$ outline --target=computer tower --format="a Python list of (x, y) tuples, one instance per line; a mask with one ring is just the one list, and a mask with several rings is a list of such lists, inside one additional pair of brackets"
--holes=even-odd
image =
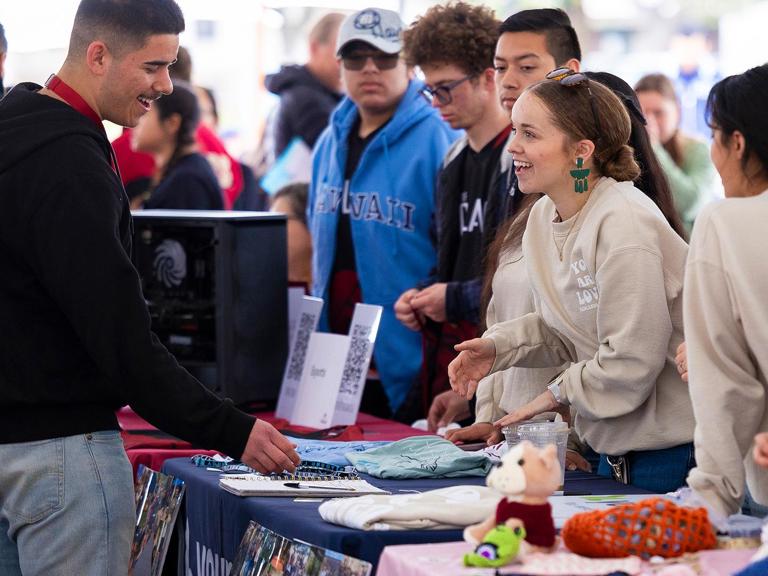
[(252, 212), (158, 210), (134, 211), (133, 261), (140, 275), (144, 294), (152, 320), (152, 329), (180, 363), (212, 390), (240, 405), (259, 403), (271, 404), (277, 397), (287, 354), (287, 274), (286, 221), (284, 215)]

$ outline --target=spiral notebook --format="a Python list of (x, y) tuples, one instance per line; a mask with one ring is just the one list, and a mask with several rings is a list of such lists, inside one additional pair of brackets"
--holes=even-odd
[(303, 476), (299, 478), (273, 477), (256, 474), (245, 474), (243, 475), (222, 475), (219, 481), (219, 486), (226, 491), (239, 496), (271, 496), (300, 498), (305, 497), (345, 497), (375, 494), (391, 494), (373, 485), (362, 479), (330, 479), (326, 477), (309, 477)]

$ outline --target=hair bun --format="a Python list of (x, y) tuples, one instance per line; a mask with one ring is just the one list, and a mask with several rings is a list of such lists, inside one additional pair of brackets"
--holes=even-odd
[(640, 168), (634, 157), (634, 150), (630, 146), (625, 144), (618, 148), (609, 158), (602, 162), (599, 167), (601, 172), (604, 176), (610, 177), (618, 181), (634, 181), (640, 176), (641, 172)]

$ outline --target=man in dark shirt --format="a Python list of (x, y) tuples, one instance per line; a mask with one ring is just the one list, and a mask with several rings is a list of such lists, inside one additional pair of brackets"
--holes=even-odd
[(336, 57), (336, 41), (340, 24), (344, 18), (343, 14), (333, 12), (325, 15), (313, 26), (309, 34), (309, 59), (305, 65), (289, 65), (281, 67), (280, 71), (265, 78), (265, 85), (268, 90), (280, 97), (280, 103), (273, 123), (268, 129), (273, 130), (272, 137), (274, 141), (274, 155), (277, 159), (289, 145), (294, 138), (298, 137), (311, 149), (319, 136), (328, 124), (330, 115), (341, 98), (341, 76), (339, 63)]
[[(579, 71), (581, 52), (578, 40), (566, 13), (558, 9), (533, 9), (519, 12), (506, 19), (498, 29), (500, 34), (493, 53), (493, 62), (497, 95), (501, 105), (508, 115), (519, 96), (527, 87), (544, 79), (549, 71), (559, 67), (566, 67)], [(462, 420), (471, 416), (468, 402), (449, 390), (436, 396), (429, 411), (428, 420), (432, 428), (444, 426), (453, 421)], [(499, 167), (501, 174), (500, 184), (507, 190), (500, 216), (508, 219), (500, 224), (499, 235), (506, 234), (509, 224), (525, 207), (520, 194), (516, 192), (516, 177), (511, 167), (511, 156), (505, 154), (501, 159)], [(453, 441), (468, 441), (485, 440), (481, 427), (472, 426), (450, 434)], [(490, 279), (495, 271), (497, 262), (490, 261), (486, 270), (486, 280)]]
[(52, 75), (44, 88), (30, 83), (17, 85), (0, 103), (0, 271), (0, 443), (0, 575), (127, 575), (135, 512), (131, 469), (122, 445), (114, 411), (127, 403), (154, 425), (198, 445), (223, 451), (264, 472), (294, 469), (299, 460), (291, 443), (271, 426), (236, 409), (231, 401), (218, 399), (180, 367), (152, 333), (137, 273), (130, 260), (132, 225), (127, 200), (102, 120), (133, 127), (152, 106), (152, 101), (173, 91), (167, 68), (175, 60), (184, 19), (174, 0), (82, 0), (76, 14), (67, 59), (57, 75)]
[(398, 319), (413, 330), (421, 330), (426, 344), (420, 389), (410, 395), (415, 417), (423, 416), (435, 395), (450, 388), (447, 378), (447, 365), (454, 356), (453, 345), (476, 336), (479, 317), (483, 256), (496, 231), (507, 191), (500, 164), (510, 132), (509, 116), (500, 105), (494, 81), (493, 59), (499, 24), (490, 9), (460, 2), (447, 6), (434, 6), (404, 33), (406, 58), (410, 65), (419, 65), (428, 84), (423, 93), (452, 128), (465, 130), (465, 136), (456, 142), (448, 152), (438, 177), (436, 222), (438, 255), (435, 281), (427, 286), (410, 288), (401, 295), (395, 306)]

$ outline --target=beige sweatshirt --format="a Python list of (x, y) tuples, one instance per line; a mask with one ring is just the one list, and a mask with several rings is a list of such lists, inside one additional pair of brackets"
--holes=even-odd
[(687, 386), (679, 379), (674, 360), (676, 348), (682, 340), (682, 288), (687, 245), (671, 228), (653, 202), (629, 182), (620, 183), (605, 177), (598, 182), (583, 209), (570, 220), (557, 223), (555, 206), (547, 196), (533, 207), (522, 243), (536, 311), (520, 318), (496, 324), (485, 334), (495, 341), (497, 356), (492, 372), (512, 366), (554, 366), (570, 360), (561, 388), (564, 399), (577, 410), (575, 426), (579, 436), (600, 453), (618, 455), (631, 451), (667, 448), (692, 441), (694, 422)]
[[(480, 381), (477, 391), (476, 414), (476, 422), (492, 422), (521, 406), (529, 402), (544, 391), (547, 385), (564, 368), (519, 368), (514, 367), (492, 374)], [(491, 326), (499, 322), (515, 319), (534, 310), (533, 298), (521, 248), (515, 251), (507, 251), (500, 256), (499, 264), (492, 281), (493, 295), (489, 303), (486, 319), (486, 325)]]
[(735, 198), (709, 205), (698, 216), (692, 237), (686, 279), (684, 312), (687, 342), (690, 392), (696, 418), (695, 442), (697, 466), (688, 476), (689, 485), (723, 513), (737, 513), (744, 494), (745, 479), (754, 498), (762, 504), (768, 504), (768, 472), (755, 464), (751, 454), (755, 433), (768, 431), (768, 267), (765, 263), (768, 243), (768, 189), (758, 196), (747, 198)]

